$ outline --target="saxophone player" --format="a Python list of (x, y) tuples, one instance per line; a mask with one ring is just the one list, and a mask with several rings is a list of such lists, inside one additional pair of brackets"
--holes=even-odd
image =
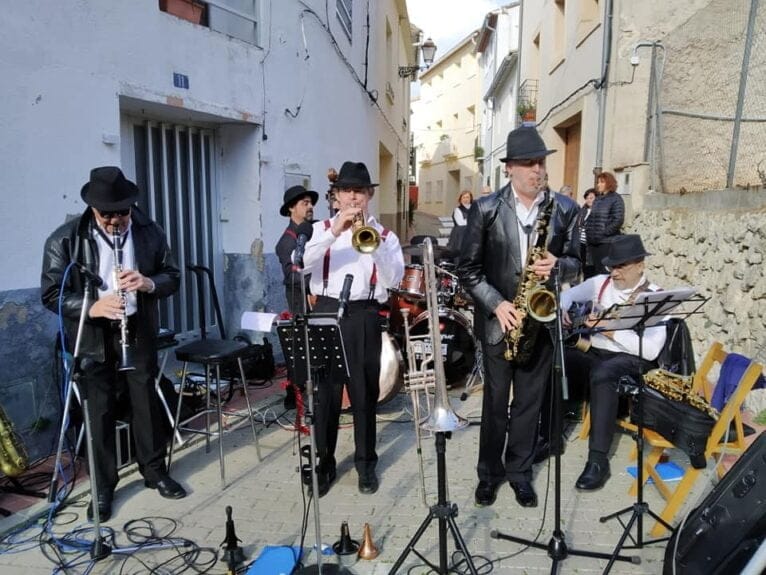
[[(521, 343), (529, 359), (506, 359), (507, 346), (506, 335), (523, 326), (539, 327), (515, 302), (520, 286), (527, 280), (547, 282), (556, 268), (562, 282), (573, 282), (580, 272), (579, 243), (573, 232), (579, 206), (573, 200), (548, 189), (546, 185), (546, 157), (556, 151), (548, 149), (534, 127), (523, 126), (510, 132), (507, 138), (506, 157), (501, 159), (510, 182), (494, 193), (480, 198), (472, 205), (463, 239), (458, 272), (475, 302), (475, 331), (482, 344), (485, 378), (477, 471), (479, 482), (475, 492), (475, 501), (478, 506), (493, 505), (502, 482), (508, 480), (518, 503), (525, 507), (537, 506), (537, 496), (531, 482), (539, 418), (544, 395), (550, 380), (553, 350), (551, 337), (545, 328), (537, 329), (537, 336)], [(528, 262), (529, 251), (541, 244), (540, 257)], [(540, 241), (540, 222), (546, 220), (545, 237)], [(512, 384), (513, 398), (509, 410), (508, 403)]]
[[(164, 461), (166, 438), (161, 427), (162, 417), (154, 387), (157, 365), (158, 300), (177, 292), (180, 274), (161, 228), (146, 216), (134, 205), (139, 195), (138, 187), (126, 178), (118, 167), (106, 166), (92, 169), (89, 180), (81, 189), (81, 196), (88, 207), (80, 217), (66, 222), (50, 235), (45, 243), (41, 279), (41, 297), (44, 306), (58, 314), (60, 296), (62, 300), (62, 320), (66, 331), (68, 351), (72, 352), (76, 339), (87, 277), (99, 276), (104, 284), (98, 288), (91, 282), (90, 306), (81, 333), (79, 381), (80, 392), (88, 399), (95, 459), (95, 474), (98, 491), (98, 513), (100, 521), (106, 521), (111, 517), (113, 496), (118, 480), (115, 446), (115, 398), (119, 382), (117, 374), (122, 352), (121, 339), (127, 337), (131, 352), (131, 369), (123, 371), (132, 413), (131, 428), (135, 438), (137, 460), (147, 488), (157, 489), (162, 497), (177, 499), (186, 496), (184, 488), (168, 476)], [(89, 504), (87, 517), (92, 520), (92, 508)], [(121, 251), (122, 262), (113, 261)]]

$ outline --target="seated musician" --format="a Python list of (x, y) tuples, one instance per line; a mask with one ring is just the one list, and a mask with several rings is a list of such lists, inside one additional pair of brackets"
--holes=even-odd
[[(378, 184), (371, 183), (369, 172), (364, 163), (344, 162), (333, 185), (340, 211), (330, 219), (314, 223), (313, 234), (306, 247), (304, 258), (305, 271), (311, 274), (310, 286), (317, 299), (313, 312), (338, 314), (341, 294), (347, 274), (353, 276), (348, 299), (348, 309), (340, 321), (340, 325), (350, 378), (348, 390), (354, 422), (355, 466), (358, 473), (358, 488), (361, 493), (370, 494), (378, 490), (378, 481), (375, 471), (377, 460), (376, 445), (376, 409), (379, 392), (380, 359), (382, 343), (382, 323), (379, 314), (380, 306), (388, 300), (388, 289), (398, 286), (405, 268), (399, 238), (369, 215), (368, 205)], [(315, 413), (319, 462), (318, 495), (323, 497), (336, 477), (335, 453), (345, 373), (333, 362), (327, 380), (318, 384), (319, 393)], [(360, 253), (351, 242), (356, 222), (375, 229), (381, 238), (378, 247), (368, 253)]]
[[(619, 402), (617, 383), (621, 376), (630, 375), (637, 377), (656, 366), (656, 359), (665, 343), (666, 329), (663, 325), (645, 329), (639, 359), (639, 336), (634, 330), (603, 331), (590, 335), (590, 348), (586, 352), (572, 347), (566, 348), (565, 359), (569, 380), (575, 386), (589, 383), (591, 423), (588, 460), (575, 485), (578, 490), (594, 490), (602, 487), (610, 475), (608, 458)], [(608, 254), (602, 261), (609, 271), (609, 275), (597, 275), (562, 293), (561, 300), (564, 327), (571, 327), (573, 319), (568, 312), (573, 302), (579, 304), (592, 303), (596, 309), (606, 310), (615, 304), (632, 304), (640, 292), (659, 291), (659, 287), (648, 280), (645, 274), (644, 258), (648, 255), (638, 234), (615, 236), (608, 245)], [(599, 328), (595, 313), (585, 320), (584, 325)]]

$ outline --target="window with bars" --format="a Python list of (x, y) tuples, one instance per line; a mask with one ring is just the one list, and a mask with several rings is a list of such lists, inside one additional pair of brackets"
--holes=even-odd
[[(133, 126), (136, 180), (141, 192), (138, 203), (140, 208), (164, 229), (171, 249), (182, 272), (180, 290), (173, 296), (160, 301), (160, 325), (181, 334), (188, 334), (199, 331), (198, 297), (196, 284), (185, 268), (190, 264), (203, 265), (209, 268), (216, 279), (220, 277), (215, 225), (217, 208), (214, 194), (215, 144), (213, 131), (190, 126), (147, 121)], [(205, 288), (206, 316), (207, 329), (216, 325), (208, 285)]]
[(336, 0), (336, 15), (337, 19), (341, 25), (341, 27), (350, 41), (352, 40), (352, 8), (353, 0)]

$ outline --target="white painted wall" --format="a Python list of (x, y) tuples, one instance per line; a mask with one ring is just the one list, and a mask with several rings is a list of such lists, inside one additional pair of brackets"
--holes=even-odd
[[(308, 173), (321, 199), (316, 216), (325, 217), (326, 170), (348, 160), (365, 161), (376, 181), (379, 176), (378, 157), (382, 144), (404, 168), (407, 164), (409, 95), (405, 86), (396, 86), (397, 94), (408, 94), (383, 114), (371, 101), (370, 93), (385, 94), (385, 74), (373, 66), (365, 73), (366, 6), (355, 2), (352, 42), (341, 32), (330, 2), (328, 31), (323, 0), (260, 2), (260, 48), (159, 11), (157, 0), (32, 0), (15, 4), (4, 13), (4, 32), (0, 38), (0, 213), (2, 268), (0, 291), (38, 286), (44, 238), (70, 214), (79, 214), (85, 209), (78, 193), (94, 165), (121, 164), (128, 175), (133, 175), (129, 127), (122, 114), (175, 119), (214, 128), (217, 137), (222, 251), (229, 253), (249, 253), (256, 240), (262, 240), (265, 252), (271, 252), (287, 221), (277, 215), (285, 187), (284, 171)], [(370, 7), (370, 63), (385, 57), (375, 48), (383, 28), (378, 20), (384, 12), (396, 26), (397, 65), (404, 63), (402, 27), (410, 31), (404, 4), (396, 0), (388, 0), (383, 11)], [(172, 87), (173, 71), (187, 74), (190, 84), (188, 91)], [(104, 144), (104, 135), (117, 143)]]

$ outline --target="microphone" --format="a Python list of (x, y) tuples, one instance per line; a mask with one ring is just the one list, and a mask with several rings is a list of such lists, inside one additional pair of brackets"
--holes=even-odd
[(98, 289), (105, 289), (106, 285), (104, 281), (100, 276), (95, 273), (91, 271), (84, 265), (78, 262), (74, 262), (74, 265), (82, 275), (84, 275), (87, 279), (91, 281), (94, 286)]
[(313, 232), (313, 225), (309, 222), (302, 222), (297, 229), (297, 242), (293, 258), (293, 262), (298, 269), (303, 268), (303, 256), (307, 242), (311, 239)]
[(339, 300), (339, 307), (337, 316), (338, 322), (342, 319), (346, 313), (349, 301), (351, 286), (354, 278), (352, 274), (346, 274), (340, 295)]

